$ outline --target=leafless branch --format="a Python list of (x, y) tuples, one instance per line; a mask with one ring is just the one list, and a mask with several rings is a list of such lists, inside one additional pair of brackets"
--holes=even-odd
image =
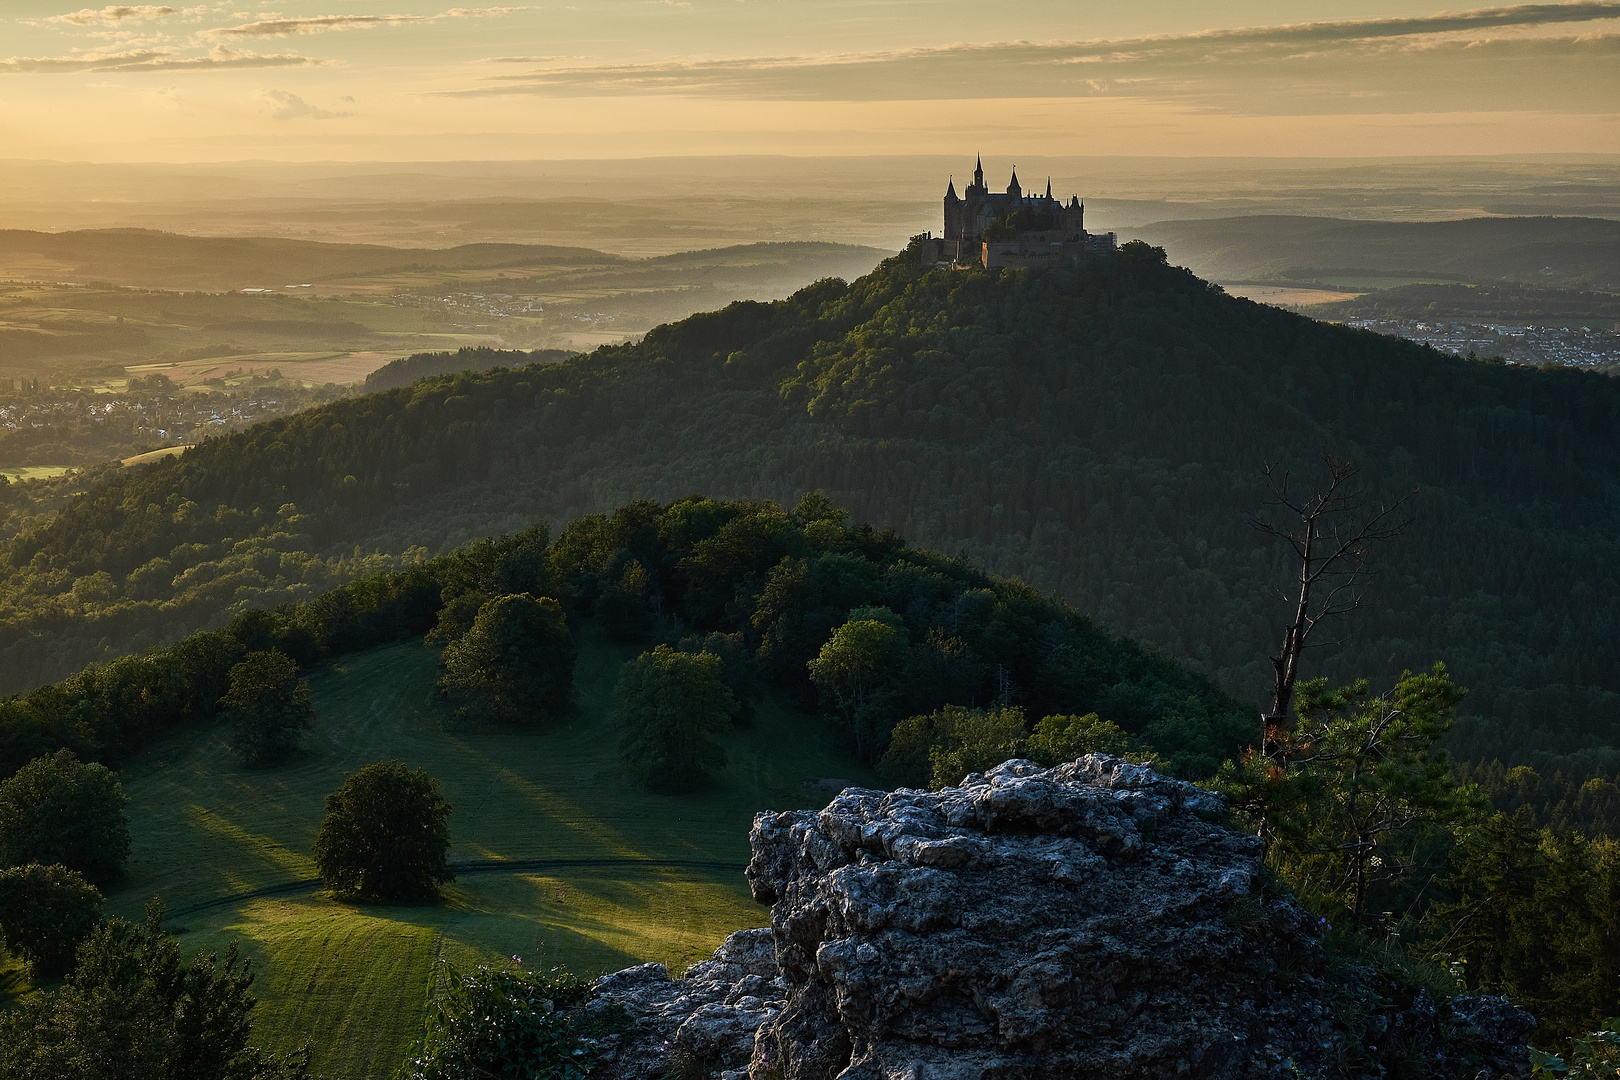
[(1251, 518), (1251, 524), (1262, 533), (1284, 541), (1294, 553), (1298, 568), (1294, 595), (1286, 598), (1294, 610), (1275, 655), (1269, 657), (1275, 677), (1270, 707), (1263, 718), (1263, 753), (1276, 761), (1286, 757), (1286, 731), (1301, 656), (1321, 623), (1359, 608), (1375, 575), (1368, 567), (1372, 545), (1396, 539), (1412, 522), (1401, 512), (1416, 493), (1412, 491), (1390, 503), (1373, 506), (1356, 464), (1329, 451), (1321, 456), (1328, 478), (1304, 496), (1296, 495), (1290, 471), (1268, 463), (1263, 470), (1270, 494), (1265, 511)]

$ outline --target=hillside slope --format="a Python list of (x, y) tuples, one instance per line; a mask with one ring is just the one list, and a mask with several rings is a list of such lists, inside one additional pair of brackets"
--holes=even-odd
[(262, 285), (271, 280), (320, 281), (427, 268), (453, 270), (561, 264), (603, 266), (626, 261), (620, 257), (583, 248), (509, 244), (472, 244), (447, 249), (397, 248), (366, 244), (339, 244), (279, 238), (201, 237), (142, 229), (107, 229), (53, 233), (0, 229), (0, 262), (9, 276), (39, 276), (26, 271), (50, 271), (50, 278), (150, 288), (228, 290)]
[(1210, 279), (1330, 281), (1348, 274), (1435, 277), (1444, 280), (1475, 281), (1502, 279), (1579, 289), (1620, 290), (1620, 221), (1591, 218), (1510, 217), (1428, 222), (1384, 222), (1270, 215), (1187, 221), (1163, 221), (1127, 230), (1128, 235), (1165, 247), (1175, 261)]
[[(603, 738), (619, 664), (635, 651), (586, 635), (577, 676), (579, 709), (562, 727), (541, 732), (454, 724), (435, 689), (439, 652), (414, 642), (354, 655), (311, 679), (318, 721), (297, 758), (274, 770), (243, 770), (215, 727), (188, 730), (122, 770), (135, 844), (128, 876), (109, 900), (111, 910), (135, 919), (151, 896), (161, 894), (184, 949), (222, 950), (238, 939), (258, 970), (255, 1034), (262, 1044), (288, 1050), (308, 1040), (315, 1051), (315, 1072), (329, 1080), (389, 1076), (417, 1035), (438, 959), (466, 967), (518, 954), (536, 968), (562, 964), (585, 977), (639, 962), (660, 961), (677, 971), (704, 957), (731, 931), (768, 921), (742, 880), (751, 817), (760, 807), (818, 807), (833, 794), (816, 781), (875, 782), (866, 768), (842, 755), (827, 727), (774, 701), (762, 704), (755, 726), (725, 739), (733, 762), (719, 788), (699, 795), (648, 795), (622, 775), (613, 738)], [(442, 905), (369, 907), (335, 902), (317, 888), (311, 850), (326, 796), (349, 771), (390, 757), (434, 774), (453, 807), (451, 862), (462, 868)]]
[(88, 491), (47, 527), (9, 545), (4, 656), (21, 678), (46, 679), (105, 644), (152, 639), (250, 602), (307, 552), (445, 547), (469, 536), (695, 490), (785, 498), (818, 487), (858, 515), (1060, 593), (1109, 627), (1159, 644), (1252, 701), (1263, 686), (1278, 610), (1270, 594), (1289, 568), (1246, 524), (1263, 500), (1261, 464), (1282, 460), (1304, 477), (1324, 447), (1357, 459), (1385, 493), (1421, 488), (1413, 529), (1377, 559), (1383, 571), (1373, 603), (1341, 627), (1342, 648), (1317, 658), (1318, 671), (1382, 679), (1440, 658), (1473, 690), (1458, 747), (1470, 755), (1510, 757), (1612, 746), (1620, 739), (1620, 590), (1614, 570), (1620, 513), (1620, 386), (1602, 376), (1474, 365), (1415, 346), (1230, 298), (1138, 244), (1116, 260), (1047, 275), (925, 272), (897, 258), (851, 285), (825, 281), (775, 305), (744, 303), (657, 329), (640, 342), (548, 367), (441, 378), (262, 425)]

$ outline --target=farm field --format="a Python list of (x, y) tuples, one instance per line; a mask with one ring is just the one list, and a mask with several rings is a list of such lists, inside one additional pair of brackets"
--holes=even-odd
[[(751, 816), (758, 810), (823, 804), (842, 782), (871, 782), (868, 773), (845, 758), (819, 721), (765, 701), (754, 726), (731, 737), (729, 772), (719, 790), (684, 796), (648, 795), (619, 775), (609, 715), (618, 666), (635, 651), (588, 638), (582, 641), (574, 718), (548, 733), (458, 727), (436, 696), (437, 650), (411, 643), (359, 655), (310, 678), (319, 721), (298, 758), (279, 769), (242, 769), (216, 732), (199, 732), (171, 741), (124, 769), (135, 843), (128, 877), (109, 898), (109, 912), (137, 919), (147, 899), (160, 895), (184, 948), (220, 951), (237, 939), (258, 970), (255, 1034), (261, 1044), (282, 1050), (310, 1041), (318, 1075), (342, 1079), (389, 1075), (416, 1036), (438, 960), (466, 964), (518, 955), (529, 965), (563, 965), (584, 976), (655, 960), (678, 972), (708, 954), (731, 930), (767, 923), (768, 911), (752, 902), (742, 875)], [(353, 769), (392, 756), (431, 772), (453, 805), (451, 864), (478, 864), (446, 889), (443, 904), (419, 907), (359, 906), (334, 902), (318, 890), (310, 851), (328, 793)]]
[(79, 233), (0, 232), (0, 380), (22, 378), (55, 387), (121, 390), (126, 378), (160, 371), (186, 386), (275, 369), (308, 385), (355, 383), (384, 362), (413, 353), (478, 345), (579, 348), (630, 339), (657, 324), (741, 299), (778, 299), (821, 277), (862, 275), (888, 252), (871, 248), (825, 243), (755, 244), (634, 259), (584, 249), (508, 244), (476, 244), (445, 250), (317, 243), (256, 238), (207, 238), (124, 230)]

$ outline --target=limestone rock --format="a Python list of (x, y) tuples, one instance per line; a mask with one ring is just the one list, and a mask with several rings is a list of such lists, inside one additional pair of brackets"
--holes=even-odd
[(635, 1022), (631, 1030), (604, 1040), (600, 1060), (592, 1074), (593, 1080), (637, 1080), (662, 1075), (681, 1050), (715, 1074), (730, 1070), (743, 1078), (752, 1055), (757, 1030), (781, 1009), (785, 988), (778, 977), (770, 928), (734, 932), (708, 960), (693, 966), (682, 979), (671, 979), (663, 964), (645, 964), (597, 978), (585, 1013), (600, 1013), (619, 1005)]
[(1203, 1080), (1394, 1075), (1397, 1062), (1423, 1060), (1425, 1076), (1487, 1078), (1524, 1076), (1529, 1017), (1499, 999), (1459, 998), (1439, 1005), (1424, 992), (1411, 997), (1367, 969), (1329, 970), (1320, 942), (1323, 926), (1264, 880), (1258, 839), (1226, 828), (1219, 796), (1114, 757), (1093, 755), (1050, 769), (1015, 760), (938, 792), (847, 789), (822, 810), (757, 815), (748, 878), (756, 900), (772, 905), (771, 931), (742, 931), (683, 980), (656, 979), (639, 968), (603, 978), (600, 997), (618, 999), (639, 1019), (641, 1032), (600, 1077), (659, 1076), (677, 1047), (715, 1076), (773, 1080), (973, 1080), (1196, 1077)]

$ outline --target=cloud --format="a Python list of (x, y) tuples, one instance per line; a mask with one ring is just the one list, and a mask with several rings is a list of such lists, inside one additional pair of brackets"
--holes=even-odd
[(356, 29), (369, 29), (384, 25), (428, 21), (429, 16), (407, 15), (333, 15), (262, 20), (231, 27), (221, 27), (202, 31), (204, 35), (215, 37), (280, 37)]
[(78, 11), (55, 16), (49, 20), (79, 25), (102, 24), (115, 24), (123, 22), (159, 18), (181, 13), (176, 8), (156, 5), (110, 5), (99, 9), (85, 8)]
[(217, 38), (263, 37), (281, 37), (339, 31), (372, 29), (381, 26), (431, 22), (448, 18), (498, 17), (535, 9), (529, 6), (514, 7), (454, 8), (436, 15), (333, 15), (264, 19), (229, 27), (220, 27), (202, 31), (204, 35)]
[(295, 67), (320, 66), (323, 61), (296, 55), (268, 55), (233, 49), (220, 45), (203, 56), (177, 56), (167, 50), (135, 50), (113, 53), (34, 58), (14, 57), (0, 61), (0, 74), (96, 72), (107, 73), (169, 71), (201, 71), (225, 69)]
[(570, 55), (560, 54), (558, 55), (507, 56), (488, 57), (478, 61), (482, 63), (515, 64), (546, 64), (582, 60), (588, 58), (582, 55)]
[(768, 57), (634, 64), (566, 66), (487, 75), (478, 87), (444, 93), (476, 96), (520, 93), (562, 97), (662, 94), (742, 100), (901, 100), (1126, 96), (1190, 102), (1206, 108), (1322, 111), (1365, 110), (1368, 95), (1395, 111), (1543, 107), (1620, 109), (1620, 82), (1611, 75), (1620, 59), (1620, 35), (1612, 32), (1620, 15), (1620, 0), (1558, 4), (1531, 4), (1416, 17), (1278, 25), (1112, 41), (1000, 42), (826, 56)]
[[(278, 120), (309, 119), (329, 119), (352, 115), (351, 113), (332, 111), (310, 104), (298, 95), (282, 90), (270, 89), (259, 92), (259, 96), (266, 104), (272, 118)], [(344, 100), (352, 102), (352, 97)]]

